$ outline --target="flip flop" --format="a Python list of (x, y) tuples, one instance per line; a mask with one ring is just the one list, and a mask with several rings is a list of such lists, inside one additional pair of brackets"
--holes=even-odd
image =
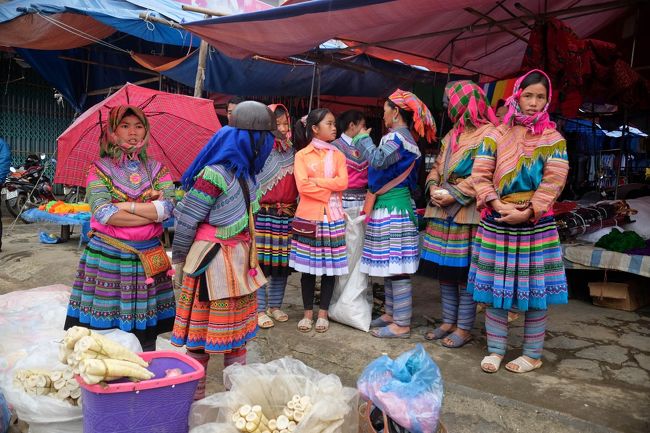
[(289, 318), (287, 314), (278, 308), (276, 309), (271, 309), (267, 310), (267, 314), (268, 314), (274, 319), (279, 322), (284, 322), (288, 321)]
[(397, 334), (391, 331), (389, 327), (385, 325), (385, 327), (376, 328), (371, 331), (371, 335), (378, 338), (393, 339), (406, 339), (410, 338), (410, 331), (406, 333), (401, 334)]
[(444, 340), (441, 343), (444, 347), (449, 348), (459, 348), (470, 342), (473, 338), (471, 334), (469, 334), (465, 337), (462, 337), (458, 334), (454, 332), (454, 333), (449, 334), (446, 338), (452, 341), (452, 344), (446, 344)]
[[(543, 364), (541, 359), (537, 365), (533, 364), (524, 357), (521, 356), (506, 364), (505, 368), (509, 371), (516, 373), (526, 373), (534, 370), (540, 368)], [(517, 370), (507, 366), (513, 364), (519, 367)]]
[(311, 331), (313, 327), (313, 319), (304, 318), (299, 321), (297, 326), (299, 331), (305, 333), (307, 333)]
[[(484, 372), (492, 374), (497, 372), (499, 370), (503, 357), (493, 354), (491, 355), (485, 356), (481, 362), (481, 368)], [(485, 367), (486, 365), (493, 366), (495, 370), (486, 369)]]
[(316, 322), (315, 328), (314, 328), (317, 333), (322, 333), (326, 332), (329, 328), (329, 320), (325, 318), (318, 318)]
[(427, 332), (424, 334), (424, 338), (429, 341), (438, 340), (446, 337), (453, 332), (450, 330), (444, 330), (440, 327), (437, 327), (432, 330)]
[(258, 323), (258, 327), (262, 329), (266, 329), (270, 328), (274, 326), (274, 323), (270, 317), (265, 313), (260, 313), (262, 314), (258, 314), (258, 318), (257, 319)]
[(375, 319), (370, 322), (370, 327), (373, 328), (379, 328), (387, 326), (392, 323), (383, 319), (380, 315), (379, 317)]

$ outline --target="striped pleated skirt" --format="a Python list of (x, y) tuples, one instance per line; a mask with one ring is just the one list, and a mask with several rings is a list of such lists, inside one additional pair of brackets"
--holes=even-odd
[(323, 275), (335, 276), (348, 274), (347, 249), (345, 239), (345, 223), (344, 219), (329, 222), (325, 216), (323, 221), (317, 222), (318, 226), (316, 239), (292, 234), (289, 265), (297, 271), (318, 276)]
[[(175, 300), (171, 278), (164, 273), (155, 276), (152, 284), (145, 284), (146, 278), (140, 259), (134, 254), (119, 249), (106, 243), (98, 237), (92, 237), (81, 256), (73, 285), (65, 323), (65, 329), (75, 326), (81, 326), (97, 329), (117, 328), (135, 334), (142, 343), (156, 338), (158, 334), (167, 332), (172, 329), (175, 311)], [(146, 241), (122, 241), (141, 251), (161, 245), (158, 238)]]
[(245, 346), (246, 342), (255, 337), (257, 329), (257, 292), (238, 297), (228, 298), (211, 301), (200, 301), (201, 277), (195, 278), (186, 275), (183, 280), (181, 291), (178, 302), (176, 315), (170, 343), (177, 346), (184, 346), (188, 349), (195, 350), (203, 349), (206, 353), (225, 353)]
[(419, 262), (419, 237), (409, 191), (407, 188), (396, 188), (383, 195), (378, 197), (367, 224), (360, 267), (360, 271), (371, 276), (385, 277), (406, 274), (413, 274), (417, 271)]
[(267, 277), (280, 276), (287, 276), (291, 271), (289, 264), (290, 240), (290, 228), (293, 217), (284, 215), (280, 215), (275, 211), (262, 208), (255, 218), (256, 238), (256, 242), (259, 264), (264, 273)]
[(522, 311), (530, 309), (547, 309), (548, 304), (566, 304), (568, 300), (568, 288), (563, 263), (559, 238), (554, 218), (550, 216), (544, 216), (535, 224), (529, 223), (513, 226), (496, 222), (494, 218), (500, 215), (491, 211), (482, 218), (474, 242), (467, 289), (472, 294), (475, 301), (488, 304), (496, 308), (508, 309), (515, 307)]
[(465, 282), (467, 278), (471, 257), (471, 246), (477, 231), (477, 226), (469, 224), (458, 224), (453, 222), (453, 218), (442, 219), (432, 218), (428, 220), (422, 246), (421, 259), (433, 263), (438, 279), (444, 281), (454, 281)]

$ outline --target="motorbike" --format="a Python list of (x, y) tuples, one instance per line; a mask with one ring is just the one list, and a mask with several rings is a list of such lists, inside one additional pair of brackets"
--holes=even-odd
[(45, 167), (45, 155), (41, 153), (40, 158), (35, 155), (29, 155), (26, 160), (24, 165), (17, 169), (13, 167), (10, 168), (10, 173), (5, 181), (4, 189), (6, 193), (5, 198), (5, 205), (10, 214), (16, 217), (24, 210), (29, 208), (36, 207), (55, 199), (51, 182), (49, 178), (43, 174)]

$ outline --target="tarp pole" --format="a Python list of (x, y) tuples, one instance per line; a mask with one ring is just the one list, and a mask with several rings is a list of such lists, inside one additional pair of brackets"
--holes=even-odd
[[(450, 47), (450, 51), (448, 67), (447, 78), (446, 84), (450, 82), (451, 74), (453, 63), (454, 41), (452, 41)], [(443, 109), (441, 115), (440, 127), (437, 128), (442, 138), (442, 132), (444, 127), (446, 115), (443, 103)], [(443, 102), (445, 96), (443, 90)]]
[(208, 49), (208, 44), (203, 38), (200, 43), (198, 63), (195, 81), (194, 92), (194, 97), (198, 98), (202, 97), (203, 86), (205, 77), (205, 71)]
[(309, 106), (308, 113), (312, 111), (312, 106), (314, 91), (315, 82), (316, 74), (317, 63), (315, 62), (312, 76), (312, 80), (310, 93)]

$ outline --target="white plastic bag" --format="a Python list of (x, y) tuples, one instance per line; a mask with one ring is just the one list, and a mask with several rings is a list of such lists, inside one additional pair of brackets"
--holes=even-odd
[[(65, 333), (63, 329), (71, 288), (61, 285), (55, 285), (25, 291), (15, 292), (0, 296), (0, 309), (4, 312), (0, 317), (0, 334), (2, 338), (0, 346), (0, 387), (10, 405), (14, 407), (20, 419), (28, 423), (31, 433), (81, 433), (83, 429), (82, 422), (82, 409), (50, 396), (33, 396), (14, 386), (13, 380), (16, 370), (28, 369), (62, 370), (66, 367), (58, 361), (58, 350)], [(135, 335), (116, 329), (102, 331), (97, 331), (135, 352), (143, 350)]]
[(372, 313), (372, 303), (368, 296), (368, 276), (360, 272), (360, 265), (363, 247), (365, 231), (365, 215), (359, 215), (361, 208), (346, 209), (346, 241), (348, 257), (348, 264), (349, 274), (337, 277), (332, 300), (328, 313), (330, 318), (335, 321), (366, 332), (369, 331)]
[(286, 357), (265, 364), (233, 365), (224, 370), (224, 385), (231, 391), (214, 394), (196, 402), (192, 406), (189, 417), (190, 433), (206, 433), (210, 432), (231, 433), (238, 432), (231, 420), (231, 415), (243, 405), (260, 405), (268, 419), (278, 416), (285, 405), (295, 394), (310, 396), (313, 406), (297, 426), (295, 433), (358, 433), (358, 395), (355, 389), (342, 386), (340, 379), (334, 375), (326, 375), (290, 357)]

